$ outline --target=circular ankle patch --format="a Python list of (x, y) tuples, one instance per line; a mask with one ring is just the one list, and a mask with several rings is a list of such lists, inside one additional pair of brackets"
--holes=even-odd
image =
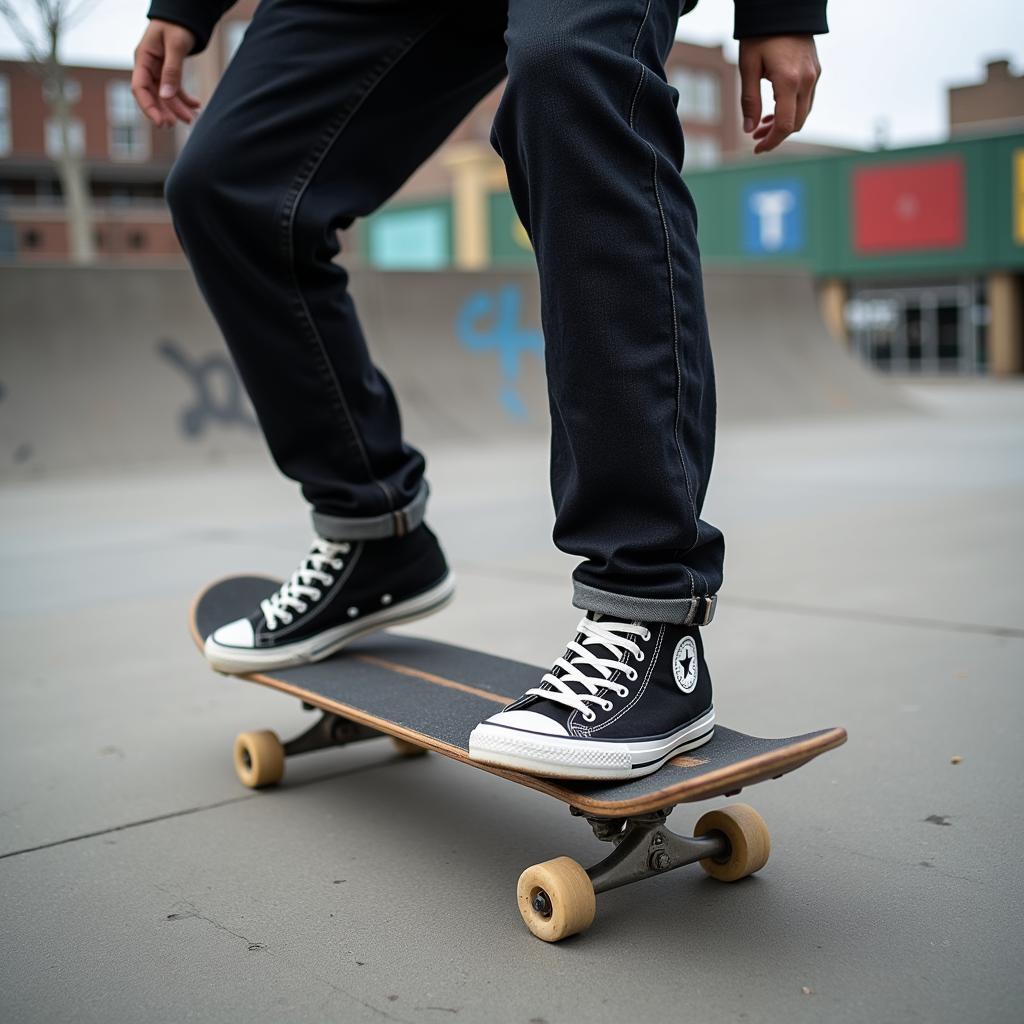
[(678, 643), (674, 651), (672, 663), (674, 678), (679, 689), (684, 693), (691, 693), (695, 689), (698, 678), (698, 661), (695, 640), (690, 636), (684, 636)]

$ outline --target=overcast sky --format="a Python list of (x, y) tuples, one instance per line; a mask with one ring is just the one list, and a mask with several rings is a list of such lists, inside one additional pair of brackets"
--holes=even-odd
[[(980, 79), (985, 60), (1009, 57), (1017, 74), (1024, 70), (1024, 18), (1017, 0), (972, 0), (968, 4), (931, 0), (834, 0), (828, 11), (832, 34), (818, 39), (823, 73), (812, 116), (802, 136), (810, 140), (870, 147), (882, 122), (891, 146), (942, 140), (946, 126), (945, 86)], [(146, 0), (98, 0), (89, 17), (68, 36), (63, 55), (68, 63), (130, 64), (132, 51), (145, 23)], [(725, 43), (729, 58), (735, 59), (731, 0), (701, 0), (696, 10), (681, 21), (680, 38), (707, 44)], [(0, 26), (0, 56), (19, 56), (17, 44), (5, 26)], [(31, 0), (15, 0), (23, 10), (31, 9)]]

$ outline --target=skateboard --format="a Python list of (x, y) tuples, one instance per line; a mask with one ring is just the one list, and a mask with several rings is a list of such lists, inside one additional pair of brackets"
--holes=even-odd
[[(835, 727), (780, 740), (755, 737), (718, 725), (710, 743), (672, 760), (650, 776), (624, 781), (572, 781), (543, 778), (475, 763), (468, 756), (468, 737), (474, 725), (536, 684), (544, 669), (457, 646), (380, 631), (355, 641), (340, 654), (318, 663), (237, 677), (288, 693), (321, 716), (306, 732), (284, 743), (271, 731), (243, 732), (234, 741), (234, 764), (241, 783), (253, 788), (275, 785), (283, 778), (285, 759), (310, 751), (388, 736), (399, 755), (413, 756), (432, 751), (548, 795), (568, 805), (571, 814), (586, 819), (597, 838), (614, 846), (609, 855), (588, 870), (565, 856), (528, 867), (517, 882), (518, 905), (525, 924), (535, 936), (551, 943), (586, 930), (594, 922), (597, 894), (697, 862), (710, 877), (734, 883), (758, 871), (768, 860), (771, 840), (763, 818), (748, 804), (732, 804), (706, 812), (697, 822), (692, 835), (678, 835), (667, 828), (666, 817), (676, 805), (737, 794), (745, 787), (784, 775), (846, 742), (846, 730)], [(281, 581), (255, 576), (234, 576), (212, 583), (195, 598), (191, 611), (190, 632), (201, 651), (205, 637), (216, 628), (249, 612), (279, 587)]]

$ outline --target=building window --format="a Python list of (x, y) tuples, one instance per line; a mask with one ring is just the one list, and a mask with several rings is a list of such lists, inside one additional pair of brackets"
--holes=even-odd
[(960, 282), (937, 282), (886, 288), (854, 288), (844, 311), (846, 324), (854, 350), (877, 369), (892, 373), (934, 375), (948, 373), (968, 375), (985, 371), (989, 312), (983, 288), (968, 280)]
[(137, 250), (143, 250), (146, 246), (146, 237), (141, 231), (131, 231), (128, 236), (128, 243), (130, 249)]
[(718, 139), (713, 136), (694, 134), (688, 134), (685, 140), (685, 165), (690, 168), (711, 167), (717, 165), (721, 158), (721, 147)]
[(22, 234), (21, 242), (23, 247), (30, 250), (38, 248), (42, 242), (42, 238), (39, 232), (34, 229), (27, 229)]
[(7, 222), (0, 221), (0, 258), (8, 258), (16, 256), (17, 250), (16, 233), (13, 225)]
[(41, 205), (52, 205), (60, 200), (62, 196), (62, 191), (59, 180), (52, 178), (36, 180), (34, 194)]
[(130, 82), (125, 79), (108, 82), (107, 94), (108, 146), (112, 159), (135, 160), (146, 160), (150, 153), (150, 134), (148, 125), (131, 92)]
[(378, 269), (391, 270), (407, 269), (432, 270), (446, 267), (450, 262), (449, 223), (447, 210), (439, 206), (407, 210), (385, 211), (368, 221), (370, 263)]
[(11, 135), (11, 117), (9, 79), (6, 75), (0, 75), (0, 156), (10, 153), (12, 144)]
[[(64, 82), (64, 95), (65, 99), (69, 105), (73, 105), (79, 102), (81, 95), (81, 87), (79, 82), (73, 79), (66, 79)], [(42, 86), (42, 90), (44, 98), (48, 103), (52, 103), (55, 94), (54, 83), (51, 81), (45, 81)]]
[(707, 71), (696, 71), (688, 69), (679, 69), (671, 72), (670, 83), (678, 92), (679, 96), (677, 107), (682, 120), (704, 123), (717, 123), (720, 118), (720, 83), (717, 75)]
[[(58, 159), (62, 154), (60, 125), (55, 118), (48, 118), (45, 123), (45, 142), (47, 155), (54, 159)], [(71, 150), (76, 155), (84, 155), (85, 147), (85, 133), (83, 121), (73, 117), (68, 124), (68, 137)]]

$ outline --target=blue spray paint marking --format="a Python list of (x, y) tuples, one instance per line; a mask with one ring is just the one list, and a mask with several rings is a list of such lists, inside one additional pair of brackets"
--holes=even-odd
[[(530, 353), (539, 359), (543, 359), (543, 339), (540, 331), (523, 327), (519, 323), (522, 304), (522, 287), (509, 284), (501, 287), (496, 294), (481, 291), (470, 295), (465, 301), (456, 316), (455, 328), (458, 339), (468, 350), (475, 352), (498, 351), (501, 380), (498, 397), (507, 414), (514, 419), (523, 420), (527, 418), (527, 409), (518, 390), (521, 370), (521, 354)], [(489, 320), (489, 325), (481, 330), (481, 323)]]

